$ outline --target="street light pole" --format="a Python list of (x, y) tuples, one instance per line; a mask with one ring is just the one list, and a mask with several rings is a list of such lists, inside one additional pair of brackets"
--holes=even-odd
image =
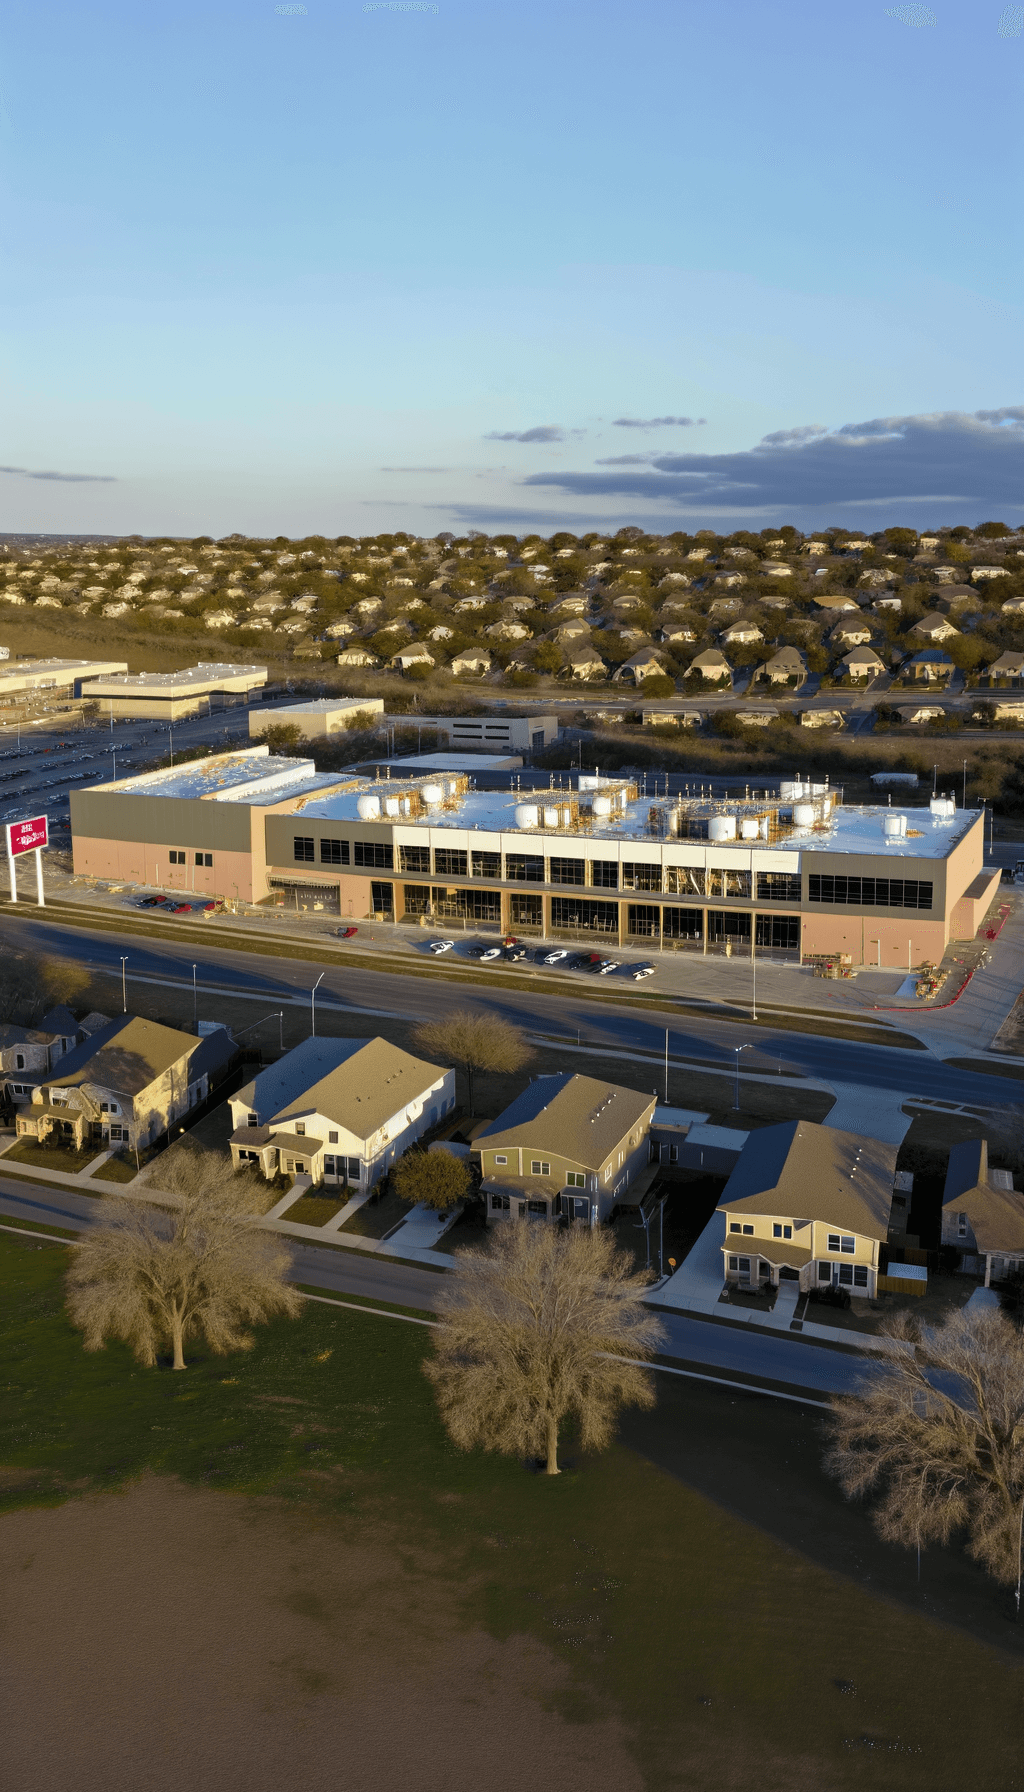
[(321, 973), (311, 991), (311, 1036), (315, 1036), (315, 1000), (316, 990), (326, 973)]
[(194, 1017), (194, 1033), (198, 1034), (197, 1013), (197, 990), (196, 977), (197, 967), (194, 962), (192, 966), (193, 974)]
[(746, 1044), (733, 1048), (735, 1055), (735, 1087), (734, 1110), (739, 1112), (739, 1061), (740, 1053), (745, 1049), (749, 1049), (749, 1045)]
[(665, 1033), (665, 1104), (668, 1105), (669, 1097), (669, 1030), (666, 1026)]
[(123, 1012), (127, 1013), (126, 990), (126, 974), (125, 970), (127, 959), (127, 955), (122, 955), (120, 959), (122, 967), (122, 984), (123, 1006)]

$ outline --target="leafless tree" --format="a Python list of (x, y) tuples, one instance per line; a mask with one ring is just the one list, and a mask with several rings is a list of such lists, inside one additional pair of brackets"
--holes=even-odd
[(248, 1174), (232, 1175), (217, 1154), (195, 1150), (173, 1154), (163, 1183), (179, 1202), (171, 1210), (137, 1201), (119, 1202), (109, 1222), (88, 1233), (75, 1254), (66, 1279), (71, 1320), (84, 1334), (86, 1350), (99, 1350), (111, 1336), (126, 1341), (142, 1363), (152, 1367), (161, 1345), (172, 1344), (174, 1369), (185, 1369), (184, 1344), (198, 1333), (216, 1354), (252, 1347), (253, 1338), (245, 1328), (281, 1313), (293, 1317), (302, 1309), (300, 1299), (284, 1280), (291, 1258), (282, 1240), (255, 1224), (265, 1203)]
[(474, 1110), (474, 1076), (476, 1072), (512, 1073), (521, 1068), (534, 1054), (519, 1029), (499, 1016), (475, 1013), (471, 1010), (455, 1010), (441, 1020), (422, 1023), (414, 1034), (416, 1046), (436, 1060), (462, 1067), (467, 1077), (470, 1115)]
[(904, 1346), (882, 1365), (858, 1394), (833, 1400), (826, 1466), (850, 1499), (878, 1491), (873, 1521), (884, 1539), (913, 1548), (932, 1542), (946, 1543), (958, 1532), (966, 1533), (968, 1551), (1001, 1585), (1015, 1584), (1020, 1611), (1022, 1525), (1024, 1521), (1024, 1335), (997, 1310), (969, 1311), (963, 1308), (934, 1329), (919, 1328), (911, 1318), (900, 1316), (886, 1334)]
[(413, 1148), (404, 1153), (391, 1171), (392, 1185), (403, 1200), (424, 1205), (438, 1211), (447, 1210), (468, 1194), (472, 1180), (470, 1168), (464, 1160), (443, 1149), (429, 1151)]
[(524, 1222), (502, 1223), (485, 1251), (465, 1252), (436, 1304), (441, 1317), (434, 1356), (425, 1363), (447, 1431), (460, 1448), (480, 1447), (508, 1454), (544, 1456), (548, 1475), (558, 1474), (558, 1434), (565, 1420), (575, 1419), (583, 1448), (604, 1448), (612, 1437), (617, 1410), (626, 1404), (649, 1408), (655, 1399), (651, 1376), (643, 1367), (663, 1334), (661, 1324), (642, 1298), (648, 1278), (633, 1271), (631, 1259), (617, 1250), (611, 1232)]

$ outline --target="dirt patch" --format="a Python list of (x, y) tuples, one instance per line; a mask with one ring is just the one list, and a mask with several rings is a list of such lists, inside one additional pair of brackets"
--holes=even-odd
[(178, 1792), (184, 1779), (195, 1792), (284, 1792), (293, 1787), (369, 1792), (518, 1792), (523, 1785), (605, 1792), (641, 1792), (642, 1780), (613, 1715), (588, 1710), (585, 1726), (553, 1707), (571, 1688), (569, 1671), (545, 1648), (521, 1636), (502, 1642), (459, 1626), (458, 1596), (432, 1562), (410, 1560), (410, 1541), (375, 1536), (270, 1503), (188, 1489), (152, 1476), (127, 1492), (10, 1514), (0, 1522), (0, 1602), (6, 1646), (5, 1792)]

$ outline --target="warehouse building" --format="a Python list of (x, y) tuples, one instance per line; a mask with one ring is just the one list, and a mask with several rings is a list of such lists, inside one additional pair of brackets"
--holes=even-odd
[(774, 792), (727, 798), (646, 795), (630, 780), (580, 775), (575, 789), (477, 791), (466, 772), (384, 780), (317, 773), (311, 760), (273, 757), (263, 745), (71, 792), (75, 873), (137, 885), (322, 907), (347, 918), (497, 929), (534, 937), (584, 940), (699, 953), (801, 961), (811, 955), (848, 955), (850, 963), (896, 968), (939, 960), (949, 940), (972, 938), (998, 886), (999, 873), (983, 867), (983, 811), (958, 810), (950, 797), (936, 797), (922, 808), (847, 807), (827, 784), (782, 782)]
[(284, 725), (297, 728), (300, 739), (320, 739), (355, 728), (366, 729), (373, 726), (383, 715), (384, 704), (381, 698), (345, 699), (328, 698), (297, 703), (264, 705), (249, 714), (249, 738), (258, 739), (264, 737), (270, 729)]
[(115, 676), (127, 672), (127, 662), (49, 658), (40, 660), (22, 659), (6, 662), (0, 673), (0, 704), (15, 702), (36, 694), (57, 692), (63, 699), (82, 695), (83, 683), (101, 677)]
[(81, 684), (79, 693), (85, 701), (96, 701), (104, 716), (138, 720), (153, 719), (171, 723), (260, 700), (267, 677), (267, 667), (202, 663), (197, 666), (170, 673), (147, 673), (127, 675), (126, 668), (119, 668), (121, 675), (103, 675)]
[(435, 732), (446, 739), (448, 747), (457, 750), (467, 750), (525, 752), (540, 751), (557, 741), (559, 732), (557, 716), (467, 716), (443, 717), (415, 715), (387, 716), (388, 727), (407, 729), (413, 726)]

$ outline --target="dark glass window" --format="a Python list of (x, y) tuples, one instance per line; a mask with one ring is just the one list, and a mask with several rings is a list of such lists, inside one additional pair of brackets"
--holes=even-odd
[(314, 858), (314, 851), (315, 843), (313, 837), (294, 837), (294, 861), (299, 862), (312, 862)]
[(788, 950), (798, 948), (800, 943), (800, 916), (757, 915), (756, 920), (756, 943), (759, 948), (763, 947)]
[(617, 861), (609, 861), (593, 860), (591, 866), (593, 886), (615, 889), (618, 887), (618, 878), (619, 866)]
[(801, 879), (799, 874), (794, 874), (775, 872), (758, 872), (756, 883), (756, 895), (758, 901), (780, 901), (799, 904), (801, 897)]
[(212, 868), (213, 862), (213, 857), (212, 853), (195, 852), (195, 863), (197, 867)]
[(618, 904), (577, 898), (553, 897), (552, 902), (552, 927), (557, 928), (609, 934), (618, 933)]
[(404, 890), (405, 911), (407, 915), (425, 915), (431, 906), (431, 892), (429, 886), (406, 884)]
[(400, 849), (401, 871), (408, 873), (430, 874), (430, 861), (430, 848), (425, 846), (414, 846), (402, 845)]
[(666, 939), (685, 939), (700, 940), (703, 936), (703, 911), (698, 908), (685, 908), (665, 907), (663, 911), (663, 934)]
[(476, 878), (501, 879), (501, 858), (500, 853), (495, 852), (473, 851), (471, 856), (472, 876)]
[(580, 886), (584, 885), (585, 860), (577, 858), (551, 857), (550, 862), (550, 881), (555, 884)]
[(367, 841), (368, 842), (355, 841), (354, 846), (354, 865), (369, 868), (393, 869), (393, 845)]
[(707, 916), (708, 941), (723, 941), (727, 939), (748, 945), (751, 937), (751, 916), (748, 912), (708, 910)]
[(832, 875), (809, 875), (808, 880), (808, 900), (834, 906), (850, 905), (931, 910), (933, 905), (933, 883), (927, 880), (845, 877)]
[(392, 918), (394, 904), (393, 887), (391, 883), (371, 881), (371, 897), (374, 914), (381, 914), (388, 919)]
[(542, 856), (510, 853), (505, 855), (506, 871), (506, 881), (521, 881), (544, 882), (544, 860)]
[(434, 872), (438, 875), (463, 877), (467, 875), (468, 856), (466, 850), (434, 848)]
[(622, 888), (643, 891), (657, 892), (661, 890), (661, 865), (642, 863), (624, 863), (622, 867)]
[(347, 865), (350, 859), (349, 842), (345, 840), (322, 838), (320, 842), (320, 851), (321, 863)]

